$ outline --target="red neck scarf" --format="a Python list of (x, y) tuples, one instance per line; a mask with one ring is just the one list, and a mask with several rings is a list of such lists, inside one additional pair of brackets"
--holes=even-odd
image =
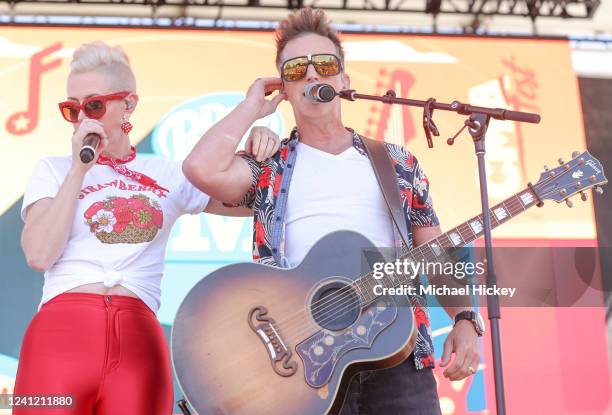
[(100, 155), (97, 161), (97, 164), (106, 165), (110, 166), (118, 173), (138, 182), (143, 185), (152, 187), (169, 192), (169, 190), (159, 186), (155, 180), (141, 173), (129, 169), (123, 164), (130, 162), (136, 158), (136, 150), (134, 146), (131, 146), (131, 154), (121, 159), (110, 158), (104, 155)]

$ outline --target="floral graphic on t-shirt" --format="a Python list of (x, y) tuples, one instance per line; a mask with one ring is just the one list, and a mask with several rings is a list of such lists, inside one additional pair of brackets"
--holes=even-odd
[(102, 242), (111, 244), (122, 243), (139, 243), (151, 241), (163, 225), (163, 214), (159, 203), (142, 194), (138, 194), (128, 198), (111, 196), (102, 201), (95, 202), (85, 211), (84, 216), (91, 232)]
[(116, 224), (117, 220), (114, 216), (112, 211), (108, 211), (103, 209), (99, 209), (94, 215), (91, 219), (93, 223), (97, 223), (97, 231), (109, 233), (113, 231), (113, 226)]

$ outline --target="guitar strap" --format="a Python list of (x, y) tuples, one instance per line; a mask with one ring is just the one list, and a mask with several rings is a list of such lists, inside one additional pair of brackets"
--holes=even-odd
[(376, 178), (394, 223), (406, 248), (409, 249), (408, 238), (408, 225), (404, 214), (400, 196), (400, 191), (396, 173), (390, 156), (383, 141), (374, 140), (360, 135), (370, 159)]

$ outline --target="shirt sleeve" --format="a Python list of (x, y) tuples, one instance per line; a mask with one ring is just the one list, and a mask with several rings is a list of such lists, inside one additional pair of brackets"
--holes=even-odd
[(429, 182), (416, 157), (410, 155), (408, 156), (413, 158), (413, 201), (410, 213), (410, 220), (414, 226), (436, 226), (440, 224), (437, 216), (433, 207), (433, 201), (430, 194), (429, 187)]
[(21, 218), (25, 223), (25, 214), (28, 207), (39, 200), (46, 198), (54, 198), (58, 193), (61, 183), (60, 178), (48, 159), (43, 158), (37, 161), (24, 193), (22, 206), (21, 209)]
[(249, 168), (251, 172), (251, 184), (248, 191), (238, 203), (232, 204), (224, 203), (225, 206), (230, 207), (246, 207), (252, 210), (255, 203), (256, 197), (256, 193), (257, 185), (261, 167), (260, 163), (254, 160), (253, 157), (248, 155), (244, 153), (237, 154), (246, 161)]
[(182, 164), (179, 162), (177, 172), (180, 178), (180, 184), (178, 190), (181, 209), (185, 212), (191, 214), (198, 214), (203, 212), (207, 205), (211, 197), (195, 187), (184, 175), (182, 171)]

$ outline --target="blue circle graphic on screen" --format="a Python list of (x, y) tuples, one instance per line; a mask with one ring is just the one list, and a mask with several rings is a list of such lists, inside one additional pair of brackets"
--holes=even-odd
[[(161, 120), (155, 128), (152, 134), (152, 146), (155, 154), (174, 160), (183, 160), (206, 131), (230, 112), (246, 97), (242, 92), (225, 92), (205, 95), (184, 102), (170, 110)], [(254, 125), (267, 127), (283, 138), (284, 122), (281, 114), (278, 110), (274, 113), (257, 121)], [(242, 146), (248, 135), (248, 130), (243, 139)]]

